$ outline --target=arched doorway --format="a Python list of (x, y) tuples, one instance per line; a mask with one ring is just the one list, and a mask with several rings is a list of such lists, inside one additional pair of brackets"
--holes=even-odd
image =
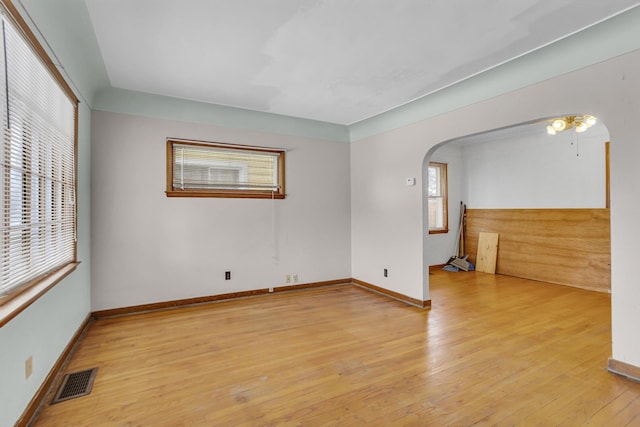
[[(470, 260), (474, 263), (478, 229), (496, 227), (494, 231), (503, 233), (502, 256), (498, 258), (498, 273), (606, 292), (611, 290), (609, 205), (608, 150), (609, 132), (605, 125), (597, 121), (585, 131), (577, 132), (575, 123), (551, 136), (547, 130), (551, 117), (442, 142), (430, 149), (423, 161), (423, 181), (425, 190), (423, 196), (423, 255), (425, 266), (442, 265), (454, 254), (458, 239), (458, 208), (461, 200), (473, 209), (475, 221), (483, 221), (482, 228), (475, 225), (467, 237)], [(447, 233), (428, 233), (429, 189), (427, 168), (430, 161), (447, 165), (449, 229)], [(423, 286), (424, 295), (429, 295), (428, 272), (425, 268)], [(548, 242), (540, 238), (546, 231), (550, 233)], [(570, 121), (577, 115), (567, 115)], [(573, 239), (561, 244), (562, 239)], [(580, 121), (586, 115), (578, 115)]]

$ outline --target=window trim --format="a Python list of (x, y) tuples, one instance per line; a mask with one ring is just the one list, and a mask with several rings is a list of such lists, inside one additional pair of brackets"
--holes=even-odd
[[(0, 0), (0, 7), (4, 8), (7, 17), (16, 25), (16, 29), (20, 31), (25, 38), (26, 42), (34, 49), (35, 53), (40, 59), (55, 79), (72, 103), (77, 105), (79, 100), (54, 63), (31, 30), (26, 22), (22, 17), (11, 0)], [(77, 140), (77, 132), (76, 137)]]
[[(444, 228), (436, 228), (432, 229), (428, 227), (428, 234), (445, 234), (449, 232), (448, 221), (448, 167), (447, 163), (437, 162), (429, 162), (428, 167), (432, 166), (440, 168), (441, 174), (441, 183), (445, 182), (444, 183), (444, 189), (442, 198), (443, 200), (443, 216)], [(428, 189), (427, 191), (427, 198), (430, 199), (432, 198), (428, 195)], [(428, 217), (427, 219), (427, 226), (428, 224)]]
[[(249, 198), (272, 199), (283, 199), (286, 197), (285, 188), (285, 150), (279, 149), (215, 142), (189, 140), (174, 138), (167, 138), (166, 143), (166, 190), (165, 192), (167, 197), (201, 197), (224, 198)], [(252, 151), (258, 151), (268, 153), (278, 153), (278, 179), (279, 187), (277, 192), (272, 191), (220, 189), (211, 190), (177, 189), (173, 188), (173, 169), (174, 163), (173, 148), (174, 144), (190, 145), (204, 147), (208, 147)]]
[(75, 270), (81, 262), (76, 261), (67, 264), (50, 273), (35, 279), (13, 293), (6, 296), (6, 301), (0, 304), (0, 328), (14, 318)]
[[(74, 188), (75, 213), (73, 226), (75, 235), (77, 236), (78, 209), (78, 130), (79, 100), (54, 63), (36, 37), (11, 0), (0, 0), (0, 11), (8, 21), (10, 21), (39, 59), (62, 91), (72, 104), (74, 125), (73, 124)], [(80, 263), (78, 259), (77, 238), (73, 241), (73, 260), (30, 281), (14, 289), (0, 298), (0, 328), (23, 311), (75, 270)]]

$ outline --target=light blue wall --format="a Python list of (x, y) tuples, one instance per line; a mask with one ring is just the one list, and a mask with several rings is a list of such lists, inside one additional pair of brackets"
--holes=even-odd
[[(78, 164), (78, 260), (82, 263), (73, 273), (0, 329), (0, 427), (13, 426), (36, 393), (64, 349), (90, 312), (90, 194), (91, 114), (90, 105), (81, 101), (79, 109)], [(79, 50), (74, 60), (70, 60), (63, 71), (74, 88), (82, 87), (91, 90), (84, 84), (92, 79), (85, 74), (96, 71), (91, 68), (84, 68), (80, 59), (83, 53)], [(71, 57), (69, 39), (60, 36), (64, 34), (60, 31), (50, 38), (46, 32), (48, 42), (59, 57)], [(26, 1), (27, 5), (39, 3), (29, 10), (31, 16), (42, 16), (41, 11), (53, 12), (51, 18), (55, 18), (53, 3), (61, 5), (68, 2)], [(33, 356), (33, 375), (25, 381), (25, 361), (29, 356)], [(68, 49), (58, 48), (54, 40), (65, 43)], [(76, 90), (78, 96), (83, 100), (91, 97)], [(50, 27), (45, 19), (39, 27)], [(28, 15), (21, 11), (30, 25)]]
[(245, 130), (254, 130), (343, 142), (352, 142), (395, 129), (503, 94), (640, 48), (640, 6), (571, 36), (446, 88), (384, 113), (347, 126), (217, 105), (111, 88), (85, 4), (83, 0), (68, 0), (52, 2), (45, 0), (22, 0), (51, 45), (56, 47), (55, 51), (64, 68), (82, 70), (74, 75), (73, 82), (93, 109), (138, 115), (147, 117), (225, 126)]
[(349, 127), (351, 142), (356, 141), (451, 111), (563, 74), (627, 53), (640, 48), (640, 6), (543, 48), (496, 67), (490, 70), (390, 111), (354, 124)]
[(263, 131), (342, 142), (352, 142), (415, 123), (421, 120), (451, 111), (603, 61), (640, 48), (640, 6), (536, 51), (527, 54), (431, 94), (384, 113), (347, 126), (242, 109), (129, 91), (108, 87), (97, 93), (93, 107), (97, 110), (125, 113), (148, 117), (226, 126), (239, 129)]
[[(95, 94), (105, 88), (110, 86), (107, 74), (93, 29), (86, 4), (84, 0), (19, 0), (27, 8), (22, 17), (29, 23), (42, 44), (68, 81), (85, 103), (92, 107)], [(13, 0), (13, 4), (19, 5), (17, 0)], [(19, 8), (22, 13), (25, 9)], [(40, 36), (46, 35), (46, 39)]]
[[(90, 311), (90, 189), (89, 174), (90, 142), (90, 110), (85, 104), (80, 108), (79, 127), (78, 220), (78, 258), (81, 263), (73, 273), (0, 329), (0, 427), (13, 426), (41, 385), (57, 360)], [(25, 381), (25, 361), (29, 356), (33, 356), (33, 375)]]
[(109, 88), (98, 93), (92, 109), (110, 112), (123, 113), (151, 118), (155, 118), (228, 127), (243, 130), (258, 131), (338, 142), (349, 142), (349, 135), (348, 128), (342, 125), (244, 109), (211, 104), (163, 96), (130, 91), (121, 89)]

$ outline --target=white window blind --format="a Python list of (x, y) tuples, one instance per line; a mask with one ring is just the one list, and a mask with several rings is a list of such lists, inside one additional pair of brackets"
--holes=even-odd
[(445, 230), (447, 227), (447, 211), (446, 207), (447, 201), (447, 179), (446, 164), (438, 163), (430, 163), (428, 167), (428, 217), (430, 230)]
[(75, 261), (76, 230), (75, 181), (75, 101), (71, 100), (12, 22), (3, 16), (0, 49), (0, 119), (2, 123), (3, 137), (0, 152), (1, 239), (0, 268), (0, 303), (10, 294), (67, 264)]
[(168, 141), (171, 145), (170, 151), (171, 159), (171, 187), (168, 192), (198, 192), (205, 193), (209, 192), (223, 196), (237, 194), (251, 197), (248, 193), (269, 194), (281, 194), (283, 189), (283, 160), (284, 152), (280, 150), (260, 149), (252, 147), (225, 146), (220, 144), (199, 143)]

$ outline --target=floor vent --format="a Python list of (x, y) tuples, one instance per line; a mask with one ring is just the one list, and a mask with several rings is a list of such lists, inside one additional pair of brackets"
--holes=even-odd
[(63, 379), (51, 403), (53, 404), (79, 397), (90, 394), (98, 368), (93, 368), (87, 370), (66, 374)]

